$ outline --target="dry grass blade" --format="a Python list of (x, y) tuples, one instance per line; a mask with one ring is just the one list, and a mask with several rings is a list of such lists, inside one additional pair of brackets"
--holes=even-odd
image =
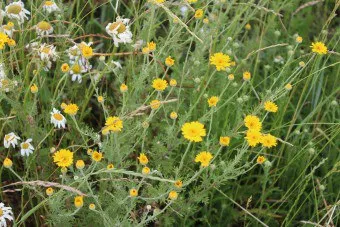
[(317, 1), (312, 1), (304, 4), (297, 8), (292, 15), (294, 16), (296, 14), (303, 9), (307, 7), (315, 5), (321, 2), (323, 2), (323, 0), (315, 0)]

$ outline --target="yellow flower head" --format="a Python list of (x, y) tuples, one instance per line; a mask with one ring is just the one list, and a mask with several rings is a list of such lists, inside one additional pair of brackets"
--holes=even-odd
[(278, 111), (278, 107), (275, 103), (270, 101), (266, 101), (264, 104), (264, 107), (266, 111), (275, 113), (276, 112)]
[(197, 19), (201, 19), (203, 17), (204, 13), (202, 9), (197, 9), (195, 12), (194, 18), (195, 17)]
[(251, 73), (248, 71), (247, 71), (243, 73), (243, 80), (245, 81), (249, 81), (251, 78)]
[(167, 81), (159, 78), (158, 78), (154, 80), (153, 81), (152, 86), (155, 90), (159, 91), (163, 91), (167, 88), (168, 84)]
[(262, 135), (261, 143), (263, 146), (264, 147), (270, 148), (273, 147), (277, 146), (277, 139), (276, 137), (271, 135), (272, 134), (264, 134), (266, 135)]
[(57, 166), (62, 167), (68, 167), (72, 165), (73, 163), (73, 152), (69, 151), (71, 150), (64, 149), (62, 149), (54, 153), (53, 158), (55, 160), (53, 160), (56, 164)]
[(150, 173), (150, 168), (145, 166), (144, 168), (143, 166), (142, 173), (146, 175)]
[(151, 42), (148, 42), (147, 45), (148, 50), (151, 52), (156, 50), (156, 42), (155, 44), (152, 40)]
[(75, 104), (71, 104), (73, 103), (66, 105), (65, 109), (64, 107), (64, 111), (67, 115), (68, 114), (72, 116), (75, 116), (77, 113), (79, 109), (77, 105)]
[(130, 197), (134, 197), (138, 196), (138, 190), (134, 188), (132, 188), (132, 190), (131, 188), (129, 192), (130, 196)]
[(83, 196), (76, 196), (74, 199), (74, 204), (76, 208), (81, 208), (83, 205)]
[(93, 50), (90, 46), (84, 45), (83, 45), (81, 49), (81, 50), (83, 57), (87, 58), (88, 59), (92, 57), (93, 55)]
[(321, 42), (318, 42), (314, 43), (313, 41), (311, 48), (312, 48), (312, 52), (316, 53), (320, 55), (328, 54), (327, 53), (328, 51), (326, 46), (325, 44)]
[(8, 46), (12, 47), (16, 46), (16, 41), (13, 39), (9, 39), (7, 43), (8, 45)]
[(262, 124), (260, 120), (257, 116), (251, 115), (247, 115), (244, 120), (245, 125), (249, 130), (253, 130), (260, 131), (262, 128)]
[(176, 180), (174, 184), (176, 188), (181, 188), (183, 184), (184, 183), (180, 180), (177, 180), (177, 182)]
[(7, 42), (8, 42), (9, 38), (8, 37), (5, 33), (1, 32), (0, 33), (0, 50), (2, 50)]
[(96, 207), (94, 203), (90, 203), (92, 204), (89, 204), (89, 209), (91, 210), (95, 210)]
[(170, 86), (175, 87), (177, 85), (177, 81), (175, 79), (171, 79), (170, 82)]
[(46, 189), (46, 194), (49, 196), (51, 196), (54, 192), (53, 188), (49, 187)]
[(216, 96), (212, 96), (212, 97), (208, 99), (209, 108), (210, 107), (216, 107), (217, 104), (219, 100), (220, 99)]
[(103, 154), (100, 152), (94, 151), (91, 156), (92, 156), (92, 160), (96, 162), (100, 162), (102, 159), (103, 158)]
[(70, 66), (66, 63), (63, 63), (61, 67), (62, 72), (66, 73), (67, 72), (70, 70)]
[(38, 88), (36, 84), (34, 84), (30, 87), (31, 93), (33, 93), (34, 94), (38, 92), (39, 89)]
[(247, 30), (250, 30), (251, 28), (251, 26), (248, 22), (245, 26), (246, 31)]
[(148, 54), (150, 51), (148, 47), (143, 47), (142, 50), (143, 55), (144, 54)]
[(230, 80), (230, 81), (234, 80), (235, 76), (234, 78), (234, 74), (229, 74), (228, 76), (228, 80)]
[(295, 40), (297, 43), (302, 43), (303, 39), (301, 36), (297, 36)]
[(120, 91), (124, 93), (125, 92), (128, 90), (128, 86), (127, 85), (123, 83), (122, 85), (121, 83), (120, 90)]
[(209, 19), (208, 18), (204, 18), (203, 21), (204, 24), (209, 24)]
[(249, 146), (254, 147), (258, 144), (261, 143), (262, 139), (262, 135), (259, 131), (255, 130), (248, 130), (246, 134), (245, 140), (246, 139), (249, 145)]
[(196, 3), (198, 1), (196, 0), (187, 0), (188, 3)]
[(292, 85), (289, 83), (285, 85), (285, 89), (288, 91), (290, 91), (292, 89)]
[(77, 160), (76, 164), (76, 168), (81, 170), (82, 169), (85, 167), (85, 164), (83, 160)]
[(123, 128), (123, 122), (119, 117), (113, 116), (114, 117), (109, 117), (106, 119), (105, 126), (103, 129), (103, 132), (105, 135), (104, 131), (108, 132), (112, 131), (113, 132), (120, 132)]
[(258, 164), (263, 164), (266, 160), (267, 159), (263, 156), (258, 156), (257, 161)]
[(3, 166), (6, 168), (11, 168), (13, 164), (12, 160), (8, 158), (5, 158), (4, 162), (3, 160)]
[(222, 137), (220, 137), (219, 142), (221, 146), (229, 146), (230, 142), (230, 137), (226, 136)]
[(216, 66), (216, 70), (219, 71), (224, 71), (231, 66), (231, 60), (229, 56), (224, 54), (220, 52), (218, 53), (216, 53), (210, 57), (210, 64)]
[(161, 103), (159, 100), (152, 100), (150, 103), (151, 109), (158, 109), (160, 107)]
[(175, 61), (171, 56), (168, 56), (165, 61), (166, 66), (170, 67), (174, 65)]
[(112, 164), (108, 164), (107, 166), (107, 170), (110, 170), (114, 168), (114, 165)]
[(178, 115), (176, 112), (171, 112), (170, 114), (170, 118), (174, 120), (177, 119)]
[(104, 97), (103, 96), (99, 96), (98, 95), (97, 100), (99, 103), (103, 103), (104, 101)]
[(140, 164), (145, 165), (147, 165), (149, 161), (147, 157), (144, 153), (141, 153), (139, 157), (138, 158), (138, 159), (140, 163)]
[(201, 167), (206, 167), (208, 166), (210, 162), (213, 157), (213, 156), (210, 152), (204, 151), (200, 152), (197, 156), (196, 155), (195, 162), (199, 162), (201, 163)]
[(197, 121), (193, 122), (186, 123), (182, 126), (181, 131), (182, 129), (182, 134), (184, 137), (186, 139), (192, 142), (200, 142), (202, 141), (202, 137), (206, 136), (206, 129), (205, 129), (203, 124)]
[(169, 196), (168, 195), (169, 199), (174, 200), (176, 200), (178, 197), (178, 193), (175, 191), (170, 191)]

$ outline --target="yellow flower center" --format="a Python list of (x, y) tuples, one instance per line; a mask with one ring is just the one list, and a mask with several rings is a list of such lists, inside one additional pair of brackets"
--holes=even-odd
[(62, 121), (63, 120), (63, 116), (62, 115), (58, 113), (54, 113), (53, 115), (54, 119), (56, 119), (58, 121)]
[(49, 54), (50, 50), (50, 48), (49, 47), (45, 47), (40, 51), (46, 54)]
[(46, 6), (50, 6), (54, 5), (54, 2), (50, 1), (45, 1), (44, 5)]
[(27, 143), (23, 143), (22, 145), (22, 149), (28, 149), (29, 148), (29, 144)]
[(50, 29), (51, 29), (51, 25), (47, 22), (46, 21), (42, 21), (38, 23), (37, 26), (40, 30), (42, 30), (46, 31)]
[(3, 211), (0, 207), (0, 217), (3, 215)]
[(126, 31), (126, 26), (122, 23), (124, 22), (115, 22), (111, 24), (109, 28), (110, 31), (112, 31), (116, 29), (118, 27), (117, 31), (119, 32), (117, 33), (122, 33)]
[(7, 13), (12, 14), (18, 14), (22, 11), (22, 7), (20, 5), (12, 4), (14, 5), (10, 5), (7, 10)]
[(73, 66), (72, 69), (75, 74), (81, 73), (80, 72), (81, 70), (79, 65), (77, 64)]
[(9, 141), (11, 137), (10, 135), (6, 135), (5, 138), (6, 141)]

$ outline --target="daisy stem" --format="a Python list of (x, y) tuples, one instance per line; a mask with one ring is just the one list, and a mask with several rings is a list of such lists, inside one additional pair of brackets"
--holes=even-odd
[(25, 181), (11, 168), (9, 168), (12, 173), (17, 177), (19, 177), (17, 178), (21, 181)]
[(183, 166), (184, 160), (189, 150), (191, 143), (190, 141), (183, 156), (182, 157), (179, 167), (176, 172), (176, 180), (178, 177), (178, 175)]

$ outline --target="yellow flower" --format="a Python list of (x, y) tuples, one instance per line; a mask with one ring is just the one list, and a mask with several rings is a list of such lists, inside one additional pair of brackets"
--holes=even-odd
[(64, 107), (64, 111), (67, 115), (68, 114), (72, 116), (75, 116), (77, 113), (79, 109), (77, 105), (75, 104), (71, 104), (73, 103), (66, 105), (65, 109)]
[(171, 112), (170, 114), (170, 118), (174, 120), (177, 119), (178, 115), (176, 112)]
[(251, 28), (251, 26), (248, 22), (245, 26), (246, 31), (247, 30), (250, 30)]
[(216, 53), (210, 57), (210, 64), (216, 66), (216, 70), (219, 71), (224, 71), (231, 66), (231, 60), (229, 56), (224, 54), (220, 52), (218, 53)]
[(175, 62), (174, 58), (173, 60), (171, 56), (168, 56), (165, 61), (165, 64), (169, 67), (173, 66)]
[(138, 196), (138, 190), (134, 188), (132, 188), (132, 190), (131, 188), (129, 192), (130, 196), (130, 197), (134, 197)]
[(263, 164), (266, 160), (267, 159), (263, 156), (258, 156), (257, 161), (258, 164)]
[(76, 168), (81, 170), (82, 169), (84, 168), (85, 164), (83, 160), (77, 160), (76, 164)]
[(145, 166), (144, 168), (143, 166), (142, 173), (146, 175), (150, 173), (150, 168), (149, 168)]
[(316, 53), (320, 55), (327, 54), (328, 51), (327, 48), (324, 43), (320, 42), (316, 42), (315, 44), (313, 41), (311, 48), (312, 48), (312, 52)]
[(105, 123), (105, 125), (103, 129), (103, 132), (105, 135), (104, 131), (108, 132), (112, 131), (113, 132), (120, 132), (123, 128), (123, 121), (118, 117), (114, 116), (112, 117), (108, 117)]
[(144, 153), (141, 153), (137, 159), (139, 160), (140, 164), (145, 165), (147, 165), (149, 161), (147, 157)]
[(212, 97), (208, 99), (209, 108), (210, 107), (216, 107), (217, 104), (219, 100), (220, 99), (216, 96), (212, 96)]
[(195, 11), (195, 13), (194, 17), (197, 19), (201, 19), (203, 17), (204, 13), (202, 9), (199, 9)]
[(155, 44), (152, 40), (151, 42), (148, 42), (147, 45), (148, 50), (151, 52), (156, 50), (156, 42)]
[(228, 76), (228, 80), (232, 81), (233, 79), (234, 81), (234, 74), (229, 74)]
[(100, 152), (94, 151), (91, 156), (92, 156), (92, 160), (97, 161), (95, 162), (100, 162), (102, 160), (103, 156), (104, 155)]
[(89, 204), (89, 209), (91, 210), (95, 210), (96, 207), (94, 203), (90, 203), (92, 204)]
[(220, 137), (219, 142), (221, 146), (229, 146), (230, 142), (230, 137), (226, 136), (222, 137)]
[(122, 85), (121, 83), (120, 90), (120, 91), (124, 93), (125, 92), (128, 90), (128, 86), (127, 85), (123, 83)]
[(54, 162), (55, 162), (57, 166), (62, 167), (68, 167), (72, 165), (73, 161), (73, 152), (69, 151), (71, 150), (64, 149), (62, 149), (57, 152), (55, 152), (53, 156)]
[(93, 55), (93, 50), (90, 46), (84, 45), (83, 45), (81, 49), (82, 54), (84, 57), (88, 59), (92, 57)]
[(114, 168), (114, 165), (112, 164), (108, 164), (107, 166), (107, 170), (110, 170)]
[(305, 62), (304, 61), (300, 61), (299, 64), (299, 66), (303, 68), (304, 66), (305, 68)]
[(289, 83), (285, 85), (285, 89), (288, 91), (292, 89), (292, 85)]
[(278, 111), (278, 107), (275, 103), (270, 101), (266, 101), (264, 104), (264, 107), (266, 111), (275, 113), (276, 112)]
[(33, 93), (34, 94), (38, 92), (38, 88), (36, 84), (34, 84), (30, 87), (31, 93)]
[(246, 139), (249, 145), (249, 146), (254, 147), (262, 141), (262, 135), (259, 131), (255, 130), (248, 130), (246, 134), (245, 140)]
[(209, 19), (208, 18), (204, 18), (203, 21), (204, 24), (209, 24)]
[(7, 42), (8, 42), (9, 38), (8, 37), (5, 33), (1, 32), (0, 33), (0, 50), (2, 50)]
[(7, 43), (8, 45), (8, 46), (12, 47), (16, 46), (16, 41), (13, 39), (9, 39)]
[(46, 189), (46, 194), (49, 196), (51, 196), (54, 192), (53, 188), (49, 187)]
[(295, 40), (296, 40), (297, 43), (302, 43), (303, 39), (301, 36), (297, 36)]
[(159, 91), (163, 91), (167, 88), (168, 84), (167, 81), (159, 78), (158, 78), (154, 80), (153, 81), (152, 86), (155, 90)]
[(81, 208), (83, 205), (83, 196), (76, 196), (74, 199), (74, 204), (76, 208)]
[(70, 66), (66, 63), (63, 63), (61, 67), (62, 72), (66, 73), (67, 72), (70, 70)]
[(196, 3), (198, 1), (196, 0), (187, 0), (188, 3)]
[(3, 166), (6, 168), (11, 168), (13, 164), (12, 160), (8, 158), (5, 158), (4, 162), (3, 160)]
[(277, 146), (277, 139), (276, 137), (271, 135), (272, 134), (264, 134), (266, 135), (262, 135), (261, 144), (265, 147), (269, 148)]
[(144, 54), (148, 54), (150, 51), (148, 47), (143, 47), (142, 50), (143, 55)]
[(169, 196), (168, 195), (169, 199), (174, 200), (176, 200), (178, 197), (178, 193), (175, 191), (170, 191)]
[(171, 79), (170, 82), (170, 86), (175, 87), (177, 85), (177, 81), (175, 79)]
[(91, 156), (93, 152), (93, 150), (92, 149), (88, 149), (87, 151), (87, 155)]
[(195, 162), (199, 162), (201, 163), (201, 167), (206, 167), (208, 166), (210, 162), (213, 157), (213, 156), (210, 152), (204, 151), (200, 152), (197, 156), (196, 155)]
[(159, 100), (152, 100), (150, 103), (151, 109), (158, 109), (160, 107), (161, 103)]
[(193, 122), (186, 123), (182, 126), (181, 130), (184, 137), (186, 139), (192, 142), (200, 142), (202, 141), (202, 137), (206, 136), (206, 131), (203, 124), (197, 121)]
[(260, 131), (262, 128), (262, 124), (260, 120), (257, 116), (251, 115), (247, 115), (244, 120), (245, 125), (249, 130), (253, 130)]
[(98, 95), (97, 100), (99, 103), (103, 103), (104, 101), (104, 97), (103, 96), (99, 96)]
[(183, 184), (181, 180), (177, 180), (174, 184), (176, 188), (181, 188)]
[(61, 103), (60, 107), (62, 107), (60, 108), (64, 110), (67, 106), (67, 104), (65, 103)]
[(243, 73), (243, 80), (245, 81), (249, 81), (251, 78), (251, 73), (248, 71), (247, 71)]

